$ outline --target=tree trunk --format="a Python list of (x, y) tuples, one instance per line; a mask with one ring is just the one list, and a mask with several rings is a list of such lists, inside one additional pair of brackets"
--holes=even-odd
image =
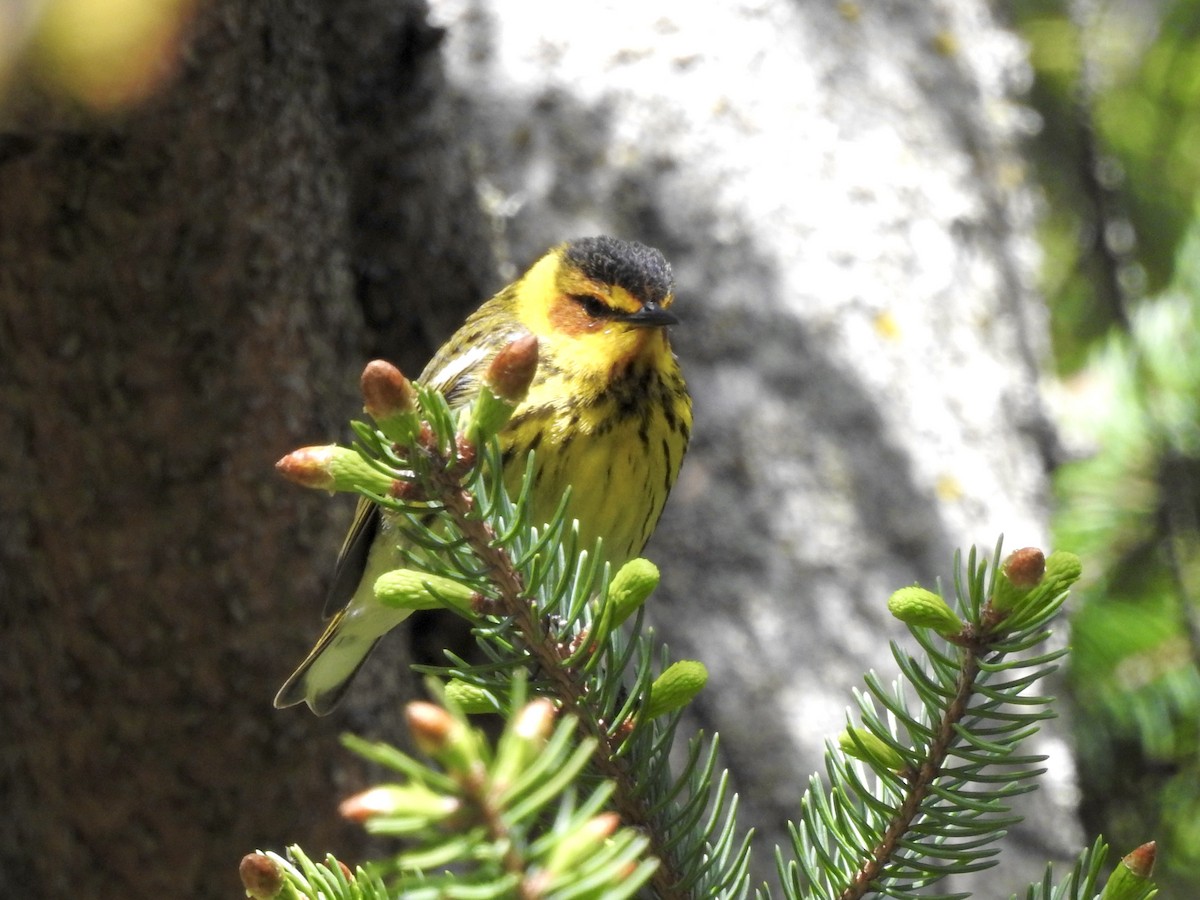
[(276, 481), (272, 462), (298, 445), (337, 440), (356, 403), (356, 377), (368, 353), (385, 353), (413, 370), (484, 290), (493, 265), (461, 152), (452, 146), (436, 45), (420, 4), (367, 0), (335, 5), (227, 0), (201, 5), (187, 41), (183, 71), (166, 93), (119, 119), (89, 121), (29, 94), (11, 97), (0, 145), (0, 532), (3, 653), (0, 666), (5, 751), (0, 769), (0, 894), (7, 896), (237, 896), (237, 859), (249, 850), (295, 842), (356, 856), (360, 831), (336, 823), (337, 792), (361, 777), (336, 738), (345, 729), (397, 737), (393, 725), (410, 677), (394, 653), (372, 667), (375, 686), (328, 720), (271, 708), (272, 694), (318, 633), (322, 594), (350, 508)]
[[(1029, 118), (1017, 90), (1028, 81), (1023, 47), (981, 0), (900, 0), (890, 3), (625, 4), (500, 3), (435, 0), (432, 13), (447, 24), (450, 81), (467, 99), (492, 182), (514, 211), (509, 228), (522, 258), (568, 235), (601, 231), (654, 243), (673, 261), (679, 285), (673, 340), (695, 400), (693, 444), (648, 554), (663, 567), (663, 584), (647, 611), (675, 658), (702, 659), (713, 677), (692, 708), (705, 731), (719, 731), (746, 824), (757, 828), (757, 875), (773, 879), (772, 844), (783, 842), (811, 772), (820, 769), (826, 740), (838, 735), (864, 671), (896, 672), (886, 641), (903, 632), (885, 610), (890, 591), (917, 581), (950, 585), (953, 548), (977, 542), (987, 556), (1002, 531), (1009, 549), (1047, 541), (1049, 451), (1055, 442), (1037, 388), (1048, 350), (1044, 310), (1035, 289), (1034, 206), (1019, 145)], [(1024, 879), (1040, 878), (1046, 859), (1072, 857), (1082, 841), (1073, 817), (1072, 763), (1062, 734), (1051, 725), (1031, 741), (1029, 751), (1051, 756), (1048, 789), (1023, 801), (1028, 823), (1015, 834), (980, 895), (1023, 890)]]

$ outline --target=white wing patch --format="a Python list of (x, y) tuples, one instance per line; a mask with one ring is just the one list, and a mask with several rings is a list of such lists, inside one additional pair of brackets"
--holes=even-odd
[(484, 360), (493, 349), (486, 346), (480, 345), (471, 348), (449, 360), (446, 364), (436, 371), (426, 375), (424, 380), (426, 385), (444, 394), (448, 394), (454, 385), (464, 373), (472, 369)]

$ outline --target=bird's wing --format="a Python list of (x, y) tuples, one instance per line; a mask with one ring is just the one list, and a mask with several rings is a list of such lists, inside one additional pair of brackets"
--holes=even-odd
[[(470, 402), (479, 388), (481, 374), (495, 356), (504, 341), (486, 342), (462, 350), (448, 351), (458, 343), (452, 338), (435, 356), (426, 367), (420, 379), (422, 383), (443, 393), (452, 408), (456, 409)], [(324, 609), (324, 615), (328, 618), (346, 606), (358, 588), (367, 564), (369, 552), (380, 528), (380, 507), (365, 498), (359, 498), (353, 522), (340, 550)]]
[(478, 389), (481, 374), (497, 352), (494, 346), (478, 345), (452, 355), (439, 353), (427, 366), (420, 379), (421, 383), (442, 393), (453, 410), (467, 404)]
[(358, 501), (353, 522), (339, 551), (331, 584), (327, 595), (323, 613), (327, 619), (347, 605), (357, 589), (365, 570), (370, 549), (379, 529), (380, 521), (380, 507), (362, 496)]

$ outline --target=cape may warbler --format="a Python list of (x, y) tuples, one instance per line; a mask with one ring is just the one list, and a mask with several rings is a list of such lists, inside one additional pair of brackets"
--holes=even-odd
[[(608, 237), (575, 240), (552, 249), (517, 280), (481, 306), (432, 358), (419, 381), (442, 392), (454, 408), (469, 403), (479, 388), (481, 376), (502, 346), (528, 331), (538, 338), (538, 366), (527, 396), (500, 433), (507, 484), (519, 484), (529, 450), (535, 451), (532, 496), (534, 521), (548, 521), (571, 485), (567, 516), (579, 521), (580, 547), (590, 548), (602, 537), (604, 557), (616, 567), (639, 554), (654, 529), (685, 454), (691, 427), (691, 402), (665, 330), (677, 321), (670, 311), (674, 287), (670, 266), (656, 249)], [(340, 552), (326, 610), (334, 616), (313, 650), (276, 695), (277, 708), (305, 702), (322, 715), (334, 708), (375, 643), (408, 615), (408, 611), (384, 606), (375, 599), (373, 588), (378, 576), (405, 565), (405, 550), (393, 525), (379, 507), (364, 500)]]

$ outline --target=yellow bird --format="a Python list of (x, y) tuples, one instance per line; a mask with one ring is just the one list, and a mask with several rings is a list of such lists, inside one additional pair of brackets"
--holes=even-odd
[[(654, 530), (686, 452), (692, 424), (691, 400), (668, 339), (667, 327), (678, 321), (670, 310), (675, 289), (670, 266), (659, 251), (641, 244), (603, 236), (574, 240), (551, 249), (520, 278), (483, 304), (439, 350), (418, 380), (442, 392), (453, 408), (468, 404), (479, 390), (482, 373), (503, 346), (528, 331), (538, 338), (538, 365), (530, 391), (499, 435), (509, 490), (520, 485), (528, 452), (535, 451), (532, 521), (550, 520), (567, 488), (571, 487), (567, 516), (579, 520), (580, 547), (590, 548), (602, 537), (604, 557), (616, 568), (639, 554)], [(319, 716), (332, 711), (378, 639), (406, 618), (409, 612), (378, 603), (372, 587), (379, 576), (406, 564), (405, 548), (390, 516), (364, 499), (339, 555), (326, 609), (333, 617), (312, 651), (279, 691), (274, 704), (282, 708), (304, 702)]]

